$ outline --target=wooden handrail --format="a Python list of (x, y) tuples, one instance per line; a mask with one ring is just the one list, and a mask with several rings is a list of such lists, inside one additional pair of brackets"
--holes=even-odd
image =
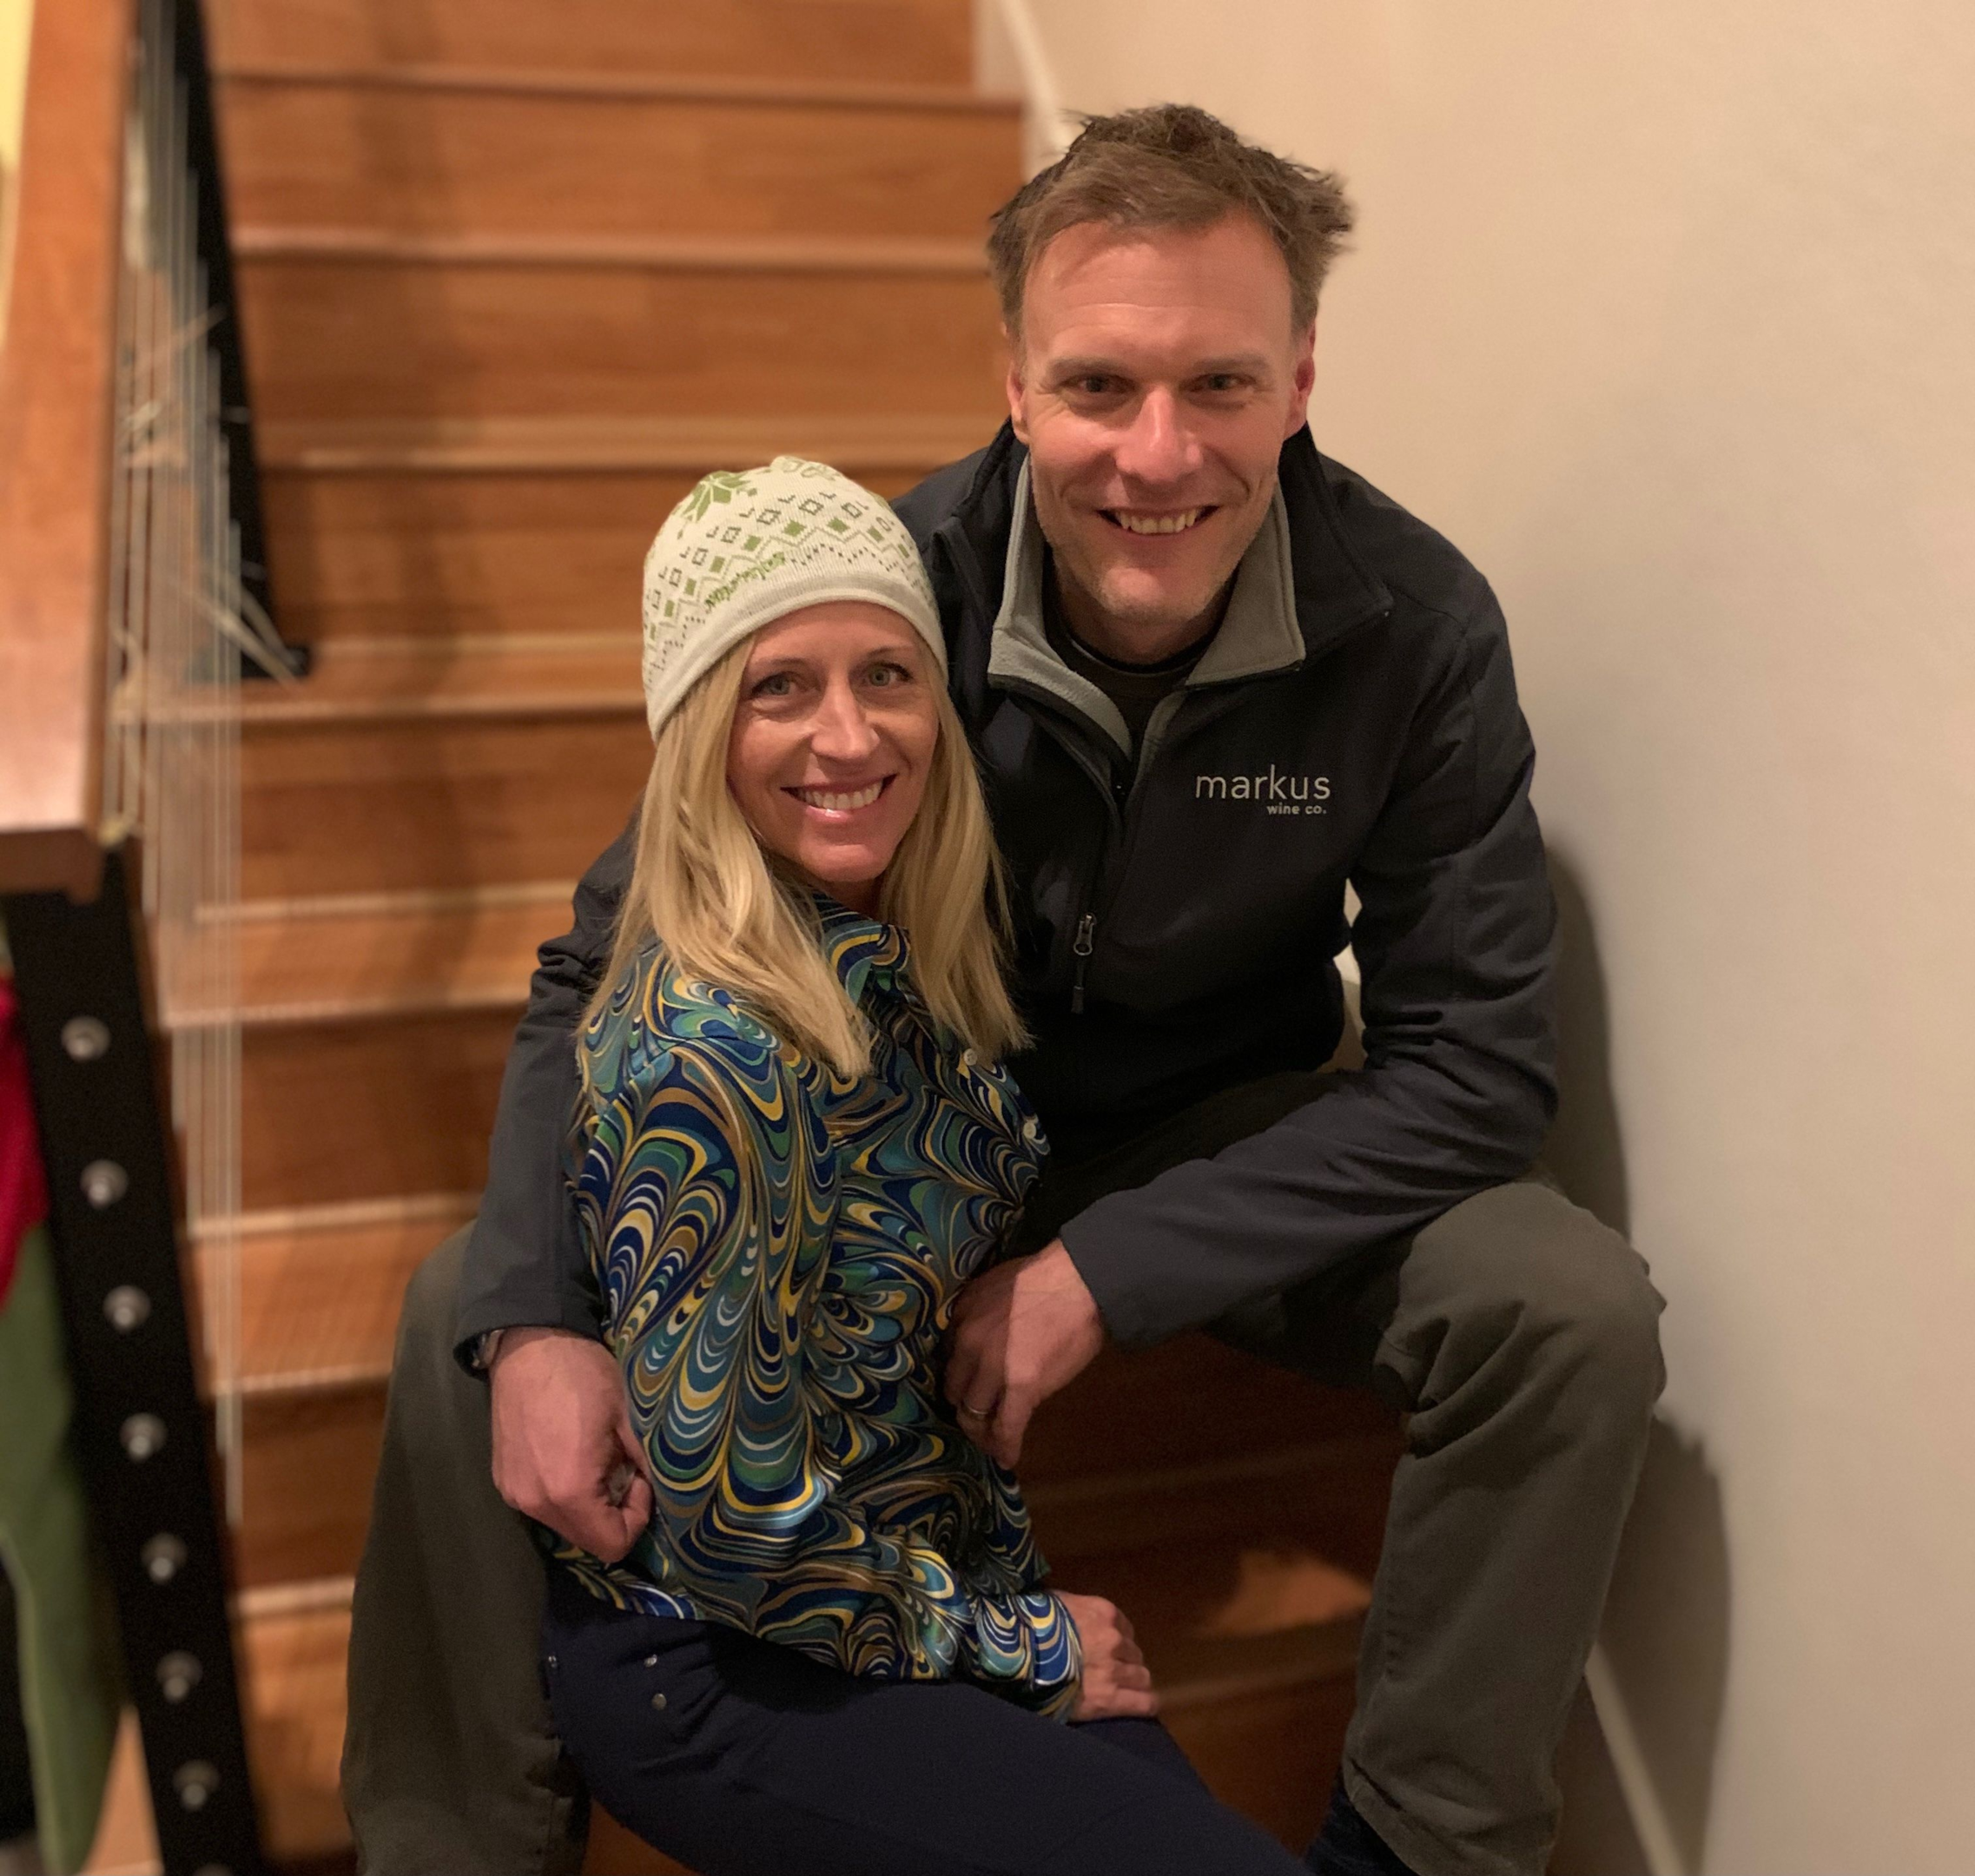
[(105, 710), (105, 649), (117, 307), (132, 0), (42, 0), (34, 13), (21, 150), (10, 304), (0, 360), (0, 891), (63, 889), (77, 897), (93, 895), (102, 869), (98, 833)]

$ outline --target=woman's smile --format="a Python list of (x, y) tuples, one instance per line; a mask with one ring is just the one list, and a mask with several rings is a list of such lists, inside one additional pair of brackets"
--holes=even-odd
[(838, 783), (795, 786), (785, 789), (813, 811), (838, 822), (875, 803), (894, 778), (889, 774), (865, 783)]

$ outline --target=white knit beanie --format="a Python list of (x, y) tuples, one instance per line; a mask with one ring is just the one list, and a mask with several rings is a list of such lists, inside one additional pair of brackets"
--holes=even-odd
[(664, 522), (644, 560), (643, 682), (653, 737), (692, 687), (724, 654), (762, 626), (805, 606), (834, 600), (862, 600), (888, 608), (910, 622), (928, 647), (943, 679), (947, 664), (943, 637), (928, 577), (914, 541), (887, 502), (827, 465), (785, 455), (763, 468), (709, 474), (682, 500)]

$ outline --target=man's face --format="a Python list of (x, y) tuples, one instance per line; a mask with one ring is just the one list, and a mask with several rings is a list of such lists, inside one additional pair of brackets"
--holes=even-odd
[(1025, 287), (1021, 338), (1007, 377), (1014, 431), (1030, 449), (1032, 487), (1040, 524), (1054, 550), (1072, 623), (1102, 652), (1148, 662), (1181, 650), (1210, 624), (1219, 596), (1262, 523), (1272, 498), (1279, 446), (1305, 423), (1313, 376), (1313, 329), (1292, 332), (1288, 271), (1274, 242), (1252, 218), (1234, 213), (1204, 230), (1156, 229), (1121, 234), (1098, 223), (1075, 226), (1052, 240), (1035, 261)]

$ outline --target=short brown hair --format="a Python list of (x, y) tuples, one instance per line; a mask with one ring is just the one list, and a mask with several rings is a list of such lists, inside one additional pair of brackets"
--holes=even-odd
[(1205, 228), (1232, 212), (1246, 212), (1272, 237), (1291, 277), (1292, 323), (1298, 332), (1314, 320), (1321, 282), (1354, 224), (1353, 211), (1338, 175), (1288, 160), (1245, 141), (1224, 122), (1199, 107), (1166, 103), (1086, 118), (1083, 129), (1060, 160), (1029, 180), (994, 217), (988, 245), (989, 268), (1010, 334), (1019, 334), (1022, 295), (1030, 269), (1049, 241), (1073, 226), (1097, 221), (1120, 231), (1160, 228)]

